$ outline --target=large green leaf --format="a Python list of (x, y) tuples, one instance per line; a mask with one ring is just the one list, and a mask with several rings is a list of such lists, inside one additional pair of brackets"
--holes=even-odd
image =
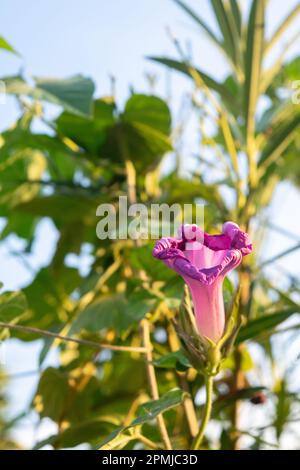
[(71, 139), (81, 147), (105, 159), (119, 163), (128, 160), (132, 160), (138, 170), (143, 169), (157, 161), (163, 154), (172, 149), (169, 137), (171, 120), (169, 108), (162, 100), (155, 96), (136, 94), (127, 101), (124, 111), (118, 114), (113, 101), (99, 100), (95, 102), (94, 117), (90, 120), (64, 113), (56, 121), (58, 131)]
[(122, 120), (129, 123), (135, 123), (145, 125), (162, 133), (167, 136), (169, 135), (171, 126), (171, 116), (169, 108), (163, 100), (155, 96), (138, 94), (134, 94), (126, 103), (124, 111), (121, 117)]
[(36, 100), (49, 102), (60, 106), (67, 111), (80, 115), (91, 117), (92, 109), (92, 99), (94, 91), (94, 84), (92, 80), (81, 75), (77, 75), (66, 79), (52, 79), (36, 78), (35, 80), (36, 86), (34, 87), (28, 84), (21, 76), (7, 77), (2, 78), (6, 86), (6, 92), (10, 94), (14, 94), (18, 96), (22, 95), (26, 95)]

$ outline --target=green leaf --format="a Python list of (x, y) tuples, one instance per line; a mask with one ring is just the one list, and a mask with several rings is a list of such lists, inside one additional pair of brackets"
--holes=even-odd
[(79, 115), (91, 116), (92, 112), (92, 99), (95, 87), (92, 80), (80, 75), (75, 76), (67, 79), (50, 79), (36, 78), (36, 87), (33, 92), (33, 96), (34, 98), (43, 100), (62, 106), (64, 109)]
[(238, 33), (241, 34), (242, 28), (242, 20), (241, 11), (237, 0), (230, 0), (230, 6), (231, 12), (235, 22)]
[(77, 75), (66, 79), (49, 79), (37, 78), (35, 79), (36, 85), (35, 87), (30, 86), (21, 76), (6, 77), (2, 78), (5, 84), (7, 93), (19, 96), (22, 95), (26, 95), (36, 100), (49, 102), (60, 106), (67, 111), (78, 115), (90, 117), (92, 113), (92, 99), (94, 91), (94, 84), (92, 80), (81, 75)]
[(83, 443), (96, 443), (101, 438), (105, 439), (105, 438), (111, 431), (113, 425), (100, 417), (82, 422), (77, 424), (73, 424), (58, 435), (53, 435), (44, 440), (39, 442), (34, 446), (34, 450), (37, 450), (47, 445), (51, 445), (57, 448), (71, 448)]
[(115, 124), (115, 116), (114, 118), (115, 105), (112, 100), (99, 99), (94, 101), (93, 108), (93, 115), (89, 118), (82, 116), (77, 116), (68, 112), (63, 113), (56, 119), (56, 128), (59, 133), (69, 138), (81, 147), (93, 153), (98, 154), (107, 136), (106, 129)]
[(266, 391), (266, 387), (248, 387), (239, 390), (236, 392), (229, 395), (222, 396), (217, 400), (214, 403), (212, 414), (213, 418), (220, 419), (220, 415), (222, 411), (231, 406), (237, 401), (244, 400), (248, 400), (252, 398), (257, 393)]
[(124, 111), (121, 116), (121, 119), (126, 122), (132, 123), (143, 124), (168, 136), (170, 132), (171, 124), (171, 116), (170, 111), (166, 103), (158, 97), (149, 95), (135, 94), (126, 103)]
[(257, 102), (259, 94), (259, 90), (261, 77), (261, 71), (264, 40), (265, 5), (265, 0), (253, 0), (250, 13), (247, 37), (247, 45), (245, 53), (245, 85), (244, 90), (245, 112), (247, 135), (248, 136), (254, 133), (255, 125), (255, 115)]
[(153, 363), (155, 367), (169, 369), (176, 369), (180, 371), (184, 371), (191, 367), (192, 367), (188, 359), (185, 355), (182, 350), (178, 350), (178, 351), (170, 353), (160, 357), (160, 358), (154, 360)]
[(19, 55), (19, 53), (15, 50), (11, 44), (6, 41), (6, 39), (2, 36), (0, 36), (0, 49), (2, 49), (12, 53), (16, 55)]
[[(27, 326), (32, 326), (44, 329), (51, 329), (55, 330), (57, 326), (63, 323), (67, 320), (68, 316), (66, 305), (70, 308), (72, 301), (69, 296), (78, 286), (81, 279), (76, 269), (63, 266), (59, 272), (54, 270), (51, 266), (42, 269), (36, 274), (31, 284), (24, 288), (24, 292), (28, 302), (28, 315), (22, 323)], [(27, 333), (24, 339), (28, 340), (33, 339)]]
[(23, 292), (17, 291), (19, 292), (7, 292), (0, 295), (0, 321), (8, 323), (16, 319), (22, 315), (25, 311), (27, 307), (27, 301), (25, 296)]
[(246, 326), (242, 327), (239, 332), (236, 342), (238, 344), (250, 339), (259, 338), (260, 335), (268, 334), (269, 331), (273, 329), (280, 324), (296, 313), (295, 309), (290, 309), (285, 311), (267, 315), (258, 318), (253, 320), (249, 321)]
[(108, 129), (107, 138), (101, 150), (101, 155), (105, 158), (115, 161), (123, 162), (127, 160), (132, 161), (138, 171), (144, 171), (150, 166), (157, 164), (165, 153), (173, 149), (169, 137), (171, 117), (169, 109), (160, 99), (153, 96), (143, 95), (134, 95), (128, 101), (115, 126)]
[[(184, 399), (187, 395), (187, 393), (179, 389), (175, 389), (168, 392), (159, 399), (145, 403), (139, 407), (137, 413), (138, 417), (132, 421), (130, 425), (125, 427), (121, 427), (117, 429), (109, 436), (105, 440), (100, 443), (98, 447), (103, 449), (104, 448), (106, 449), (107, 444), (114, 440), (118, 437), (125, 431), (131, 428), (142, 425), (146, 423), (155, 419), (160, 414), (181, 404)], [(121, 445), (118, 441), (116, 445)], [(123, 436), (126, 442), (126, 436)]]
[(223, 0), (210, 0), (216, 19), (223, 37), (224, 48), (227, 54), (232, 60), (233, 64), (237, 65), (238, 60), (237, 49), (239, 42), (237, 37), (235, 27), (235, 23), (230, 23), (229, 16), (230, 10), (226, 11), (224, 5)]
[(122, 113), (117, 115), (114, 102), (107, 100), (99, 100), (95, 102), (94, 118), (90, 120), (64, 113), (56, 121), (58, 131), (71, 139), (81, 147), (99, 156), (104, 159), (120, 163), (126, 160), (132, 160), (139, 171), (152, 164), (168, 151), (173, 149), (169, 138), (171, 118), (168, 106), (159, 97), (137, 94), (129, 98)]
[(277, 381), (275, 388), (276, 406), (276, 417), (274, 421), (274, 428), (275, 426), (277, 440), (279, 440), (285, 428), (291, 413), (292, 400), (288, 392), (288, 387), (286, 381), (283, 379)]
[(35, 397), (34, 398), (34, 407), (41, 417), (50, 417), (53, 421), (58, 422), (62, 416), (71, 394), (71, 389), (69, 385), (67, 375), (54, 368), (50, 367), (43, 372), (40, 379)]
[(80, 312), (71, 327), (70, 334), (78, 333), (83, 329), (92, 332), (98, 332), (103, 329), (113, 328), (120, 334), (140, 320), (150, 311), (157, 302), (156, 297), (151, 297), (144, 292), (137, 292), (135, 291), (126, 298), (123, 294), (114, 294), (104, 296), (93, 302)]

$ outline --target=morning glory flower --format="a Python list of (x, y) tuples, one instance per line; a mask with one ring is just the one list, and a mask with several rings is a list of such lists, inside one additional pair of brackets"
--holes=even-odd
[(223, 225), (222, 234), (209, 235), (195, 225), (184, 225), (180, 227), (178, 238), (163, 238), (156, 243), (153, 252), (154, 257), (160, 259), (170, 268), (182, 276), (190, 290), (194, 307), (196, 323), (199, 335), (207, 338), (216, 343), (220, 340), (224, 332), (225, 324), (225, 313), (222, 289), (224, 279), (226, 275), (240, 264), (244, 256), (252, 252), (252, 246), (248, 234), (242, 231), (236, 223), (227, 222)]

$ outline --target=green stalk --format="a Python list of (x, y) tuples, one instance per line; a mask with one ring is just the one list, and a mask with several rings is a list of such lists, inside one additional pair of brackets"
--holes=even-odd
[(204, 435), (206, 428), (207, 425), (210, 419), (212, 408), (213, 383), (213, 376), (205, 376), (206, 396), (206, 401), (204, 409), (202, 421), (200, 425), (198, 433), (194, 441), (192, 448), (193, 450), (197, 450), (200, 448)]

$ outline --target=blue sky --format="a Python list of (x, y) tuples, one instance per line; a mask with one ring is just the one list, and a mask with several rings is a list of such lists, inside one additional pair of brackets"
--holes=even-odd
[[(174, 107), (190, 86), (186, 80), (175, 75), (170, 76), (164, 69), (144, 60), (147, 55), (177, 55), (165, 30), (168, 25), (184, 44), (190, 39), (195, 62), (219, 78), (225, 75), (226, 67), (221, 57), (210, 45), (204, 35), (197, 33), (194, 25), (171, 0), (86, 0), (82, 2), (74, 0), (51, 0), (40, 2), (32, 0), (1, 0), (1, 12), (0, 33), (21, 53), (22, 60), (4, 53), (0, 54), (1, 75), (11, 75), (23, 68), (27, 76), (38, 76), (65, 77), (80, 73), (90, 76), (96, 81), (98, 95), (110, 94), (110, 73), (116, 77), (116, 88), (118, 101), (123, 102), (128, 94), (129, 85), (133, 85), (138, 92), (146, 89), (145, 72), (155, 72), (158, 77), (158, 92), (164, 96), (167, 88), (167, 82), (171, 81), (174, 103)], [(299, 207), (299, 194), (287, 184), (276, 193), (275, 202), (270, 210), (274, 221), (280, 225), (284, 225), (292, 232), (299, 233), (298, 223), (294, 215), (294, 207)], [(11, 374), (36, 369), (36, 358), (40, 343), (27, 347), (13, 340), (7, 347), (7, 365)], [(30, 274), (16, 259), (9, 255), (7, 245), (0, 247), (0, 277), (7, 289), (22, 287), (30, 278)], [(53, 248), (55, 233), (50, 229), (47, 221), (40, 226), (40, 231), (34, 254), (28, 261), (36, 268), (47, 262)], [(35, 376), (12, 380), (10, 391), (13, 401), (12, 413), (17, 413), (29, 399), (35, 383)], [(271, 31), (297, 1), (291, 0), (272, 0), (268, 16), (268, 26)], [(13, 99), (9, 99), (6, 105), (0, 105), (0, 130), (11, 124), (18, 113)], [(266, 256), (289, 247), (291, 242), (273, 234)], [(189, 0), (189, 4), (199, 10), (204, 18), (212, 21), (207, 0)], [(283, 261), (281, 265), (299, 275), (300, 256), (293, 255)], [(33, 430), (24, 426), (18, 434), (26, 445), (30, 445)], [(19, 246), (19, 240), (11, 240), (11, 247)], [(294, 24), (291, 33), (299, 29), (299, 22)], [(242, 0), (242, 4), (246, 6), (249, 0)], [(296, 45), (291, 54), (296, 51)]]

